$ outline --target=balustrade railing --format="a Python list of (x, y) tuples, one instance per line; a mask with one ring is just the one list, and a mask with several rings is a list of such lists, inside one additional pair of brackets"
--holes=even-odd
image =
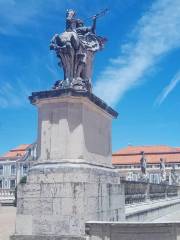
[(128, 204), (141, 202), (145, 202), (147, 200), (155, 200), (168, 198), (178, 196), (179, 194), (180, 186), (171, 185), (163, 184), (156, 184), (144, 182), (129, 181), (123, 180), (122, 182), (124, 185), (125, 199), (125, 203)]
[(0, 203), (13, 203), (15, 199), (15, 189), (0, 189)]

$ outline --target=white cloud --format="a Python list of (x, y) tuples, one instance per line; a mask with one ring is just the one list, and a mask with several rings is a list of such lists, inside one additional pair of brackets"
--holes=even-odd
[(154, 2), (150, 9), (139, 21), (137, 25), (132, 34), (134, 38), (133, 42), (129, 42), (122, 46), (122, 51), (119, 56), (115, 59), (111, 60), (110, 65), (101, 73), (99, 78), (95, 86), (95, 93), (111, 104), (115, 105), (124, 94), (128, 90), (137, 84), (139, 84), (141, 80), (145, 74), (157, 61), (161, 57), (168, 52), (176, 48), (180, 48), (180, 0), (159, 0)]
[(27, 100), (27, 98), (30, 92), (27, 88), (21, 81), (22, 80), (18, 80), (16, 84), (16, 86), (14, 86), (11, 84), (7, 82), (3, 82), (3, 84), (0, 90), (0, 108), (15, 107), (20, 107), (25, 106), (25, 104)]
[(158, 97), (155, 102), (155, 105), (161, 105), (163, 102), (167, 97), (173, 90), (177, 85), (180, 81), (180, 72), (179, 70), (171, 80), (169, 84), (164, 88), (162, 92)]
[(65, 16), (61, 14), (64, 9), (64, 1), (54, 0), (38, 0), (34, 1), (30, 0), (23, 1), (25, 0), (0, 0), (0, 34), (5, 35), (21, 35), (22, 31), (21, 27), (24, 26), (28, 27), (29, 26), (36, 26), (43, 23), (43, 20), (49, 18), (50, 16), (53, 17), (55, 12), (58, 11), (59, 13), (59, 19), (63, 18)]
[(9, 0), (3, 1), (5, 0), (0, 0), (0, 34), (7, 35), (19, 34), (17, 27), (28, 23), (33, 22), (34, 17), (38, 14), (38, 4), (32, 4), (32, 0), (30, 4), (26, 4), (21, 1)]

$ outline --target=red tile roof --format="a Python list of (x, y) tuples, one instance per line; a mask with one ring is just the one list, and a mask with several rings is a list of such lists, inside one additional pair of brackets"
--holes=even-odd
[(23, 151), (27, 149), (31, 144), (22, 144), (17, 147), (11, 150), (12, 151)]
[(29, 144), (22, 144), (15, 148), (10, 150), (10, 151), (1, 156), (0, 159), (1, 160), (7, 159), (7, 158), (11, 160), (12, 159), (20, 157), (23, 157), (26, 153), (27, 148), (31, 145)]
[(129, 164), (136, 164), (140, 163), (141, 153), (143, 151), (147, 160), (147, 163), (158, 163), (160, 162), (160, 158), (162, 158), (168, 163), (175, 162), (179, 162), (180, 164), (180, 147), (172, 147), (162, 145), (158, 146), (129, 146), (118, 151), (112, 154), (112, 163), (116, 165), (124, 164), (122, 165)]

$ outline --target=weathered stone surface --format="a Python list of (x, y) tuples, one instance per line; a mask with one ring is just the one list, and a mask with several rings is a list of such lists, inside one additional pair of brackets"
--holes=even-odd
[(100, 108), (86, 98), (68, 97), (62, 97), (64, 98), (45, 99), (41, 100), (37, 103), (39, 110), (38, 152), (39, 162), (67, 162), (80, 163), (84, 162), (104, 166), (111, 166), (111, 123), (112, 117)]
[[(84, 223), (89, 220), (102, 220), (111, 221), (124, 220), (124, 196), (121, 188), (119, 174), (109, 168), (98, 168), (94, 166), (82, 164), (67, 164), (62, 165), (62, 164), (53, 165), (53, 171), (51, 171), (52, 165), (47, 172), (45, 169), (50, 165), (40, 165), (32, 167), (30, 174), (31, 177), (29, 182), (25, 185), (19, 187), (18, 192), (17, 218), (16, 227), (16, 234), (27, 234), (40, 235), (42, 232), (47, 235), (61, 234), (64, 235), (76, 235), (83, 236), (85, 232)], [(56, 175), (66, 175), (64, 179), (63, 176), (57, 183), (56, 179)], [(29, 221), (27, 225), (27, 230), (22, 224), (24, 218), (24, 222)], [(77, 176), (81, 176), (81, 178), (77, 178)]]
[(64, 162), (68, 162), (87, 163), (96, 165), (112, 167), (111, 158), (111, 126), (112, 116), (101, 108), (96, 105), (86, 97), (74, 97), (65, 96), (61, 98), (45, 98), (39, 99), (36, 103), (38, 107), (39, 111), (38, 152), (38, 162), (41, 163), (47, 162), (51, 163)]
[(100, 240), (104, 239), (109, 240), (142, 240), (178, 240), (180, 236), (180, 223), (133, 223), (126, 223), (94, 222), (87, 222), (86, 227), (87, 233), (90, 240)]

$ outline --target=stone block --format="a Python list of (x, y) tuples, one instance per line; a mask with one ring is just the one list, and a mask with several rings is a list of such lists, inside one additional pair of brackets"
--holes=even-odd
[[(111, 220), (124, 219), (125, 215), (123, 209), (124, 205), (124, 201), (121, 202), (122, 196), (121, 185), (113, 184), (113, 178), (117, 178), (118, 174), (112, 169), (102, 168), (96, 168), (93, 166), (79, 164), (74, 166), (71, 164), (66, 164), (63, 168), (57, 164), (57, 167), (54, 163), (54, 169), (48, 173), (48, 179), (54, 179), (54, 183), (50, 182), (50, 183), (44, 182), (35, 177), (30, 177), (36, 182), (31, 182), (28, 186), (29, 193), (24, 195), (24, 198), (18, 198), (18, 213), (28, 215), (32, 215), (32, 233), (38, 236), (42, 232), (45, 234), (57, 234), (58, 230), (61, 235), (68, 235), (76, 232), (80, 235), (83, 235), (85, 230), (84, 225), (85, 221), (92, 220)], [(71, 178), (63, 178), (63, 182), (55, 182), (56, 176), (59, 174), (68, 174)], [(38, 168), (38, 171), (31, 171), (32, 175), (37, 175), (41, 169), (43, 173), (43, 165), (40, 165), (42, 169)], [(40, 195), (30, 193), (36, 189), (40, 189)], [(81, 174), (80, 182), (77, 182), (76, 176)], [(98, 179), (98, 184), (93, 180)], [(105, 183), (105, 179), (111, 181)], [(32, 183), (32, 191), (29, 187)], [(40, 188), (34, 187), (39, 184)], [(87, 178), (90, 174), (92, 177)], [(72, 177), (74, 173), (76, 177)], [(89, 178), (89, 182), (85, 181)], [(27, 188), (23, 188), (24, 191)], [(101, 178), (99, 178), (100, 174)]]

